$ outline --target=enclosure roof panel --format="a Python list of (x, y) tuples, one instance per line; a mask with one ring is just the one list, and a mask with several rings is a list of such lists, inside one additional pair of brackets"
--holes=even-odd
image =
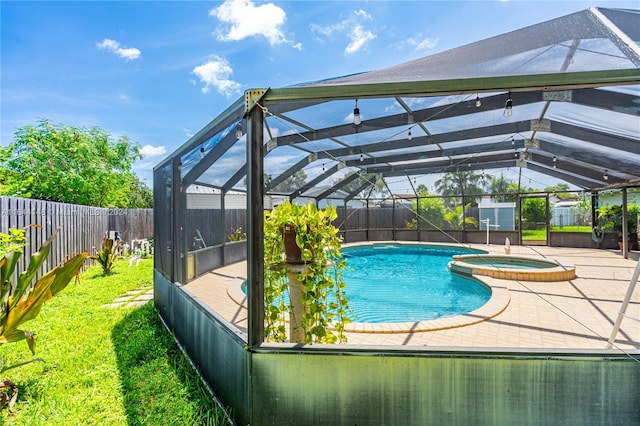
[[(353, 198), (353, 191), (368, 190), (380, 177), (406, 177), (427, 174), (439, 174), (467, 170), (497, 170), (505, 168), (528, 168), (586, 189), (638, 182), (640, 177), (640, 11), (592, 8), (384, 69), (269, 90), (250, 90), (172, 155), (181, 169), (184, 188), (192, 184), (212, 185), (224, 191), (246, 189), (246, 122), (242, 116), (251, 105), (258, 105), (264, 112), (265, 190), (296, 196)], [(353, 124), (355, 108), (360, 112), (361, 124)], [(261, 96), (250, 98), (255, 91)]]
[(634, 25), (637, 20), (638, 11), (630, 11), (593, 8), (432, 55), (379, 70), (315, 82), (311, 86), (324, 86), (445, 80), (554, 73), (614, 70), (637, 68), (640, 64), (640, 52), (637, 47), (638, 29)]

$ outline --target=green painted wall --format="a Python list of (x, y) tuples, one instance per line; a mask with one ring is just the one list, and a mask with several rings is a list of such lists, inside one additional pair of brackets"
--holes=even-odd
[(408, 347), (360, 347), (352, 345), (316, 345), (305, 348), (287, 344), (265, 344), (250, 351), (245, 349), (246, 342), (215, 313), (192, 298), (188, 292), (155, 272), (155, 304), (165, 321), (186, 350), (194, 364), (239, 425), (403, 425), (554, 425), (640, 425), (640, 349), (625, 355), (613, 350), (591, 351), (492, 351), (454, 350)]
[(249, 371), (250, 353), (245, 350), (246, 343), (234, 332), (224, 325), (224, 320), (216, 313), (206, 306), (199, 303), (182, 287), (169, 281), (156, 271), (154, 283), (154, 302), (166, 324), (181, 344), (199, 373), (204, 378), (223, 405), (231, 408), (231, 414), (239, 425), (250, 424)]
[(447, 356), (426, 352), (404, 354), (352, 353), (346, 351), (341, 354), (257, 353), (252, 355), (252, 394), (253, 402), (252, 425), (528, 425), (627, 425), (640, 423), (640, 394), (636, 391), (640, 380), (640, 364), (626, 357), (605, 359), (600, 356), (532, 356), (524, 354), (504, 355), (455, 353)]

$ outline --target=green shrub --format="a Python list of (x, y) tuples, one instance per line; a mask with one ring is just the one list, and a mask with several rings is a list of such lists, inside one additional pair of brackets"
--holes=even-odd
[(118, 259), (119, 255), (119, 250), (120, 240), (116, 240), (106, 237), (102, 241), (102, 250), (98, 250), (95, 246), (94, 248), (95, 254), (89, 257), (97, 261), (101, 266), (103, 271), (103, 275), (107, 276), (111, 274), (114, 263)]

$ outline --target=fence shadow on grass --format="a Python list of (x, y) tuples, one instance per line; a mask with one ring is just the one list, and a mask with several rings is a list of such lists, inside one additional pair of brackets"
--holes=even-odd
[(112, 330), (112, 340), (116, 355), (128, 425), (153, 424), (221, 425), (226, 423), (224, 412), (217, 407), (214, 400), (200, 381), (186, 357), (179, 349), (169, 332), (164, 328), (152, 303), (148, 303), (138, 308), (133, 309)]

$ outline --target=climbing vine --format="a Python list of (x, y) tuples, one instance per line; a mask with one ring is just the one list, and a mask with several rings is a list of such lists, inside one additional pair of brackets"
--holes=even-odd
[(285, 227), (295, 230), (295, 242), (300, 251), (300, 260), (305, 266), (297, 277), (304, 288), (302, 299), (304, 310), (301, 324), (305, 331), (304, 343), (327, 343), (346, 342), (347, 338), (344, 334), (344, 326), (350, 322), (348, 298), (346, 294), (346, 283), (341, 274), (347, 264), (341, 253), (341, 238), (336, 227), (331, 224), (338, 217), (335, 207), (328, 206), (324, 209), (319, 209), (312, 203), (299, 205), (288, 201), (265, 213), (264, 245), (265, 273), (264, 281), (265, 305), (265, 337), (267, 341), (283, 342), (287, 339), (286, 320), (292, 311), (291, 303), (287, 301), (289, 290), (287, 278), (287, 264), (285, 255), (284, 232)]

